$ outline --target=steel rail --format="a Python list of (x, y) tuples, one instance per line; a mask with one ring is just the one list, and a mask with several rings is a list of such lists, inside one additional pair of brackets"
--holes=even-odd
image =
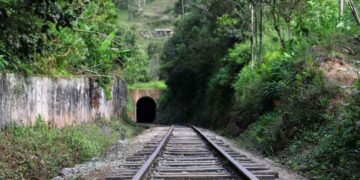
[(201, 132), (198, 128), (194, 126), (189, 126), (193, 129), (204, 139), (207, 141), (210, 146), (214, 149), (227, 160), (234, 169), (235, 170), (236, 170), (243, 179), (250, 180), (259, 180), (258, 178), (243, 166), (238, 162), (230, 155), (219, 146), (215, 143), (209, 138), (205, 136), (203, 132)]
[(172, 133), (174, 126), (171, 126), (170, 130), (169, 130), (165, 136), (159, 144), (155, 150), (145, 162), (137, 172), (133, 178), (131, 179), (134, 180), (140, 180), (145, 177), (145, 176), (147, 172), (150, 168), (154, 161), (161, 151), (165, 146), (166, 145), (169, 138)]

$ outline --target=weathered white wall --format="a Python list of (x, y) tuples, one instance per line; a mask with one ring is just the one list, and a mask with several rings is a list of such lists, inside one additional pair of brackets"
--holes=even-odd
[(90, 122), (97, 118), (109, 118), (113, 116), (120, 117), (124, 111), (126, 106), (126, 84), (119, 78), (115, 78), (113, 82), (112, 95), (112, 100), (107, 100), (102, 89), (95, 82), (93, 78), (86, 77), (70, 78), (29, 77), (12, 74), (1, 74), (0, 79), (0, 128), (11, 123), (16, 123), (26, 125), (30, 125), (34, 123), (39, 115), (49, 124), (56, 127), (62, 127), (69, 125)]

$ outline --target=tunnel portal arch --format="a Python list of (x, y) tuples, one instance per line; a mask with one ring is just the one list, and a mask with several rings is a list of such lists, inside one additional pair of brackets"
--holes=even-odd
[(160, 97), (163, 91), (164, 90), (156, 89), (133, 89), (129, 91), (129, 97), (128, 101), (130, 101), (131, 107), (132, 108), (128, 108), (128, 115), (132, 121), (133, 120), (134, 122), (138, 122), (137, 119), (137, 104), (141, 98), (145, 97), (149, 97), (154, 100), (155, 104)]
[(153, 123), (156, 117), (156, 103), (154, 99), (148, 96), (143, 96), (145, 97), (141, 97), (136, 103), (136, 122), (139, 123)]

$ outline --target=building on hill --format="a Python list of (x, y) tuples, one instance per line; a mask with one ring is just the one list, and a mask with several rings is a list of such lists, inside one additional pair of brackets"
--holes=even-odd
[(155, 37), (171, 37), (175, 34), (174, 30), (170, 29), (156, 29), (152, 32), (146, 31), (140, 31), (140, 35), (146, 38)]
[(176, 33), (171, 29), (155, 29), (154, 36), (155, 37), (171, 37)]

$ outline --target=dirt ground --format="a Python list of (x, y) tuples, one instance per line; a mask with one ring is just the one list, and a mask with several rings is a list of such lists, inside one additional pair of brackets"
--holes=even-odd
[(160, 132), (168, 128), (169, 127), (153, 127), (146, 130), (141, 134), (132, 139), (119, 140), (117, 144), (112, 147), (103, 157), (94, 158), (90, 161), (83, 164), (76, 165), (75, 167), (62, 169), (60, 173), (62, 175), (54, 178), (52, 179), (54, 180), (83, 179), (104, 179), (121, 164), (124, 163), (126, 157), (130, 156), (137, 151), (142, 148), (144, 144), (152, 139), (156, 135)]
[[(133, 139), (127, 140), (121, 140), (114, 146), (102, 157), (98, 158), (94, 158), (90, 161), (83, 164), (80, 164), (72, 168), (66, 168), (62, 169), (61, 174), (63, 175), (53, 178), (53, 180), (82, 179), (104, 179), (118, 168), (120, 164), (124, 163), (126, 157), (130, 156), (141, 149), (145, 143), (151, 140), (155, 136), (167, 129), (169, 127), (161, 127), (153, 126), (145, 131), (141, 134)], [(288, 169), (282, 165), (273, 161), (269, 159), (256, 154), (245, 150), (237, 146), (234, 142), (215, 133), (209, 130), (205, 130), (207, 134), (208, 134), (222, 140), (227, 143), (235, 150), (247, 156), (258, 163), (267, 165), (271, 170), (279, 172), (280, 180), (305, 180), (305, 178)]]

